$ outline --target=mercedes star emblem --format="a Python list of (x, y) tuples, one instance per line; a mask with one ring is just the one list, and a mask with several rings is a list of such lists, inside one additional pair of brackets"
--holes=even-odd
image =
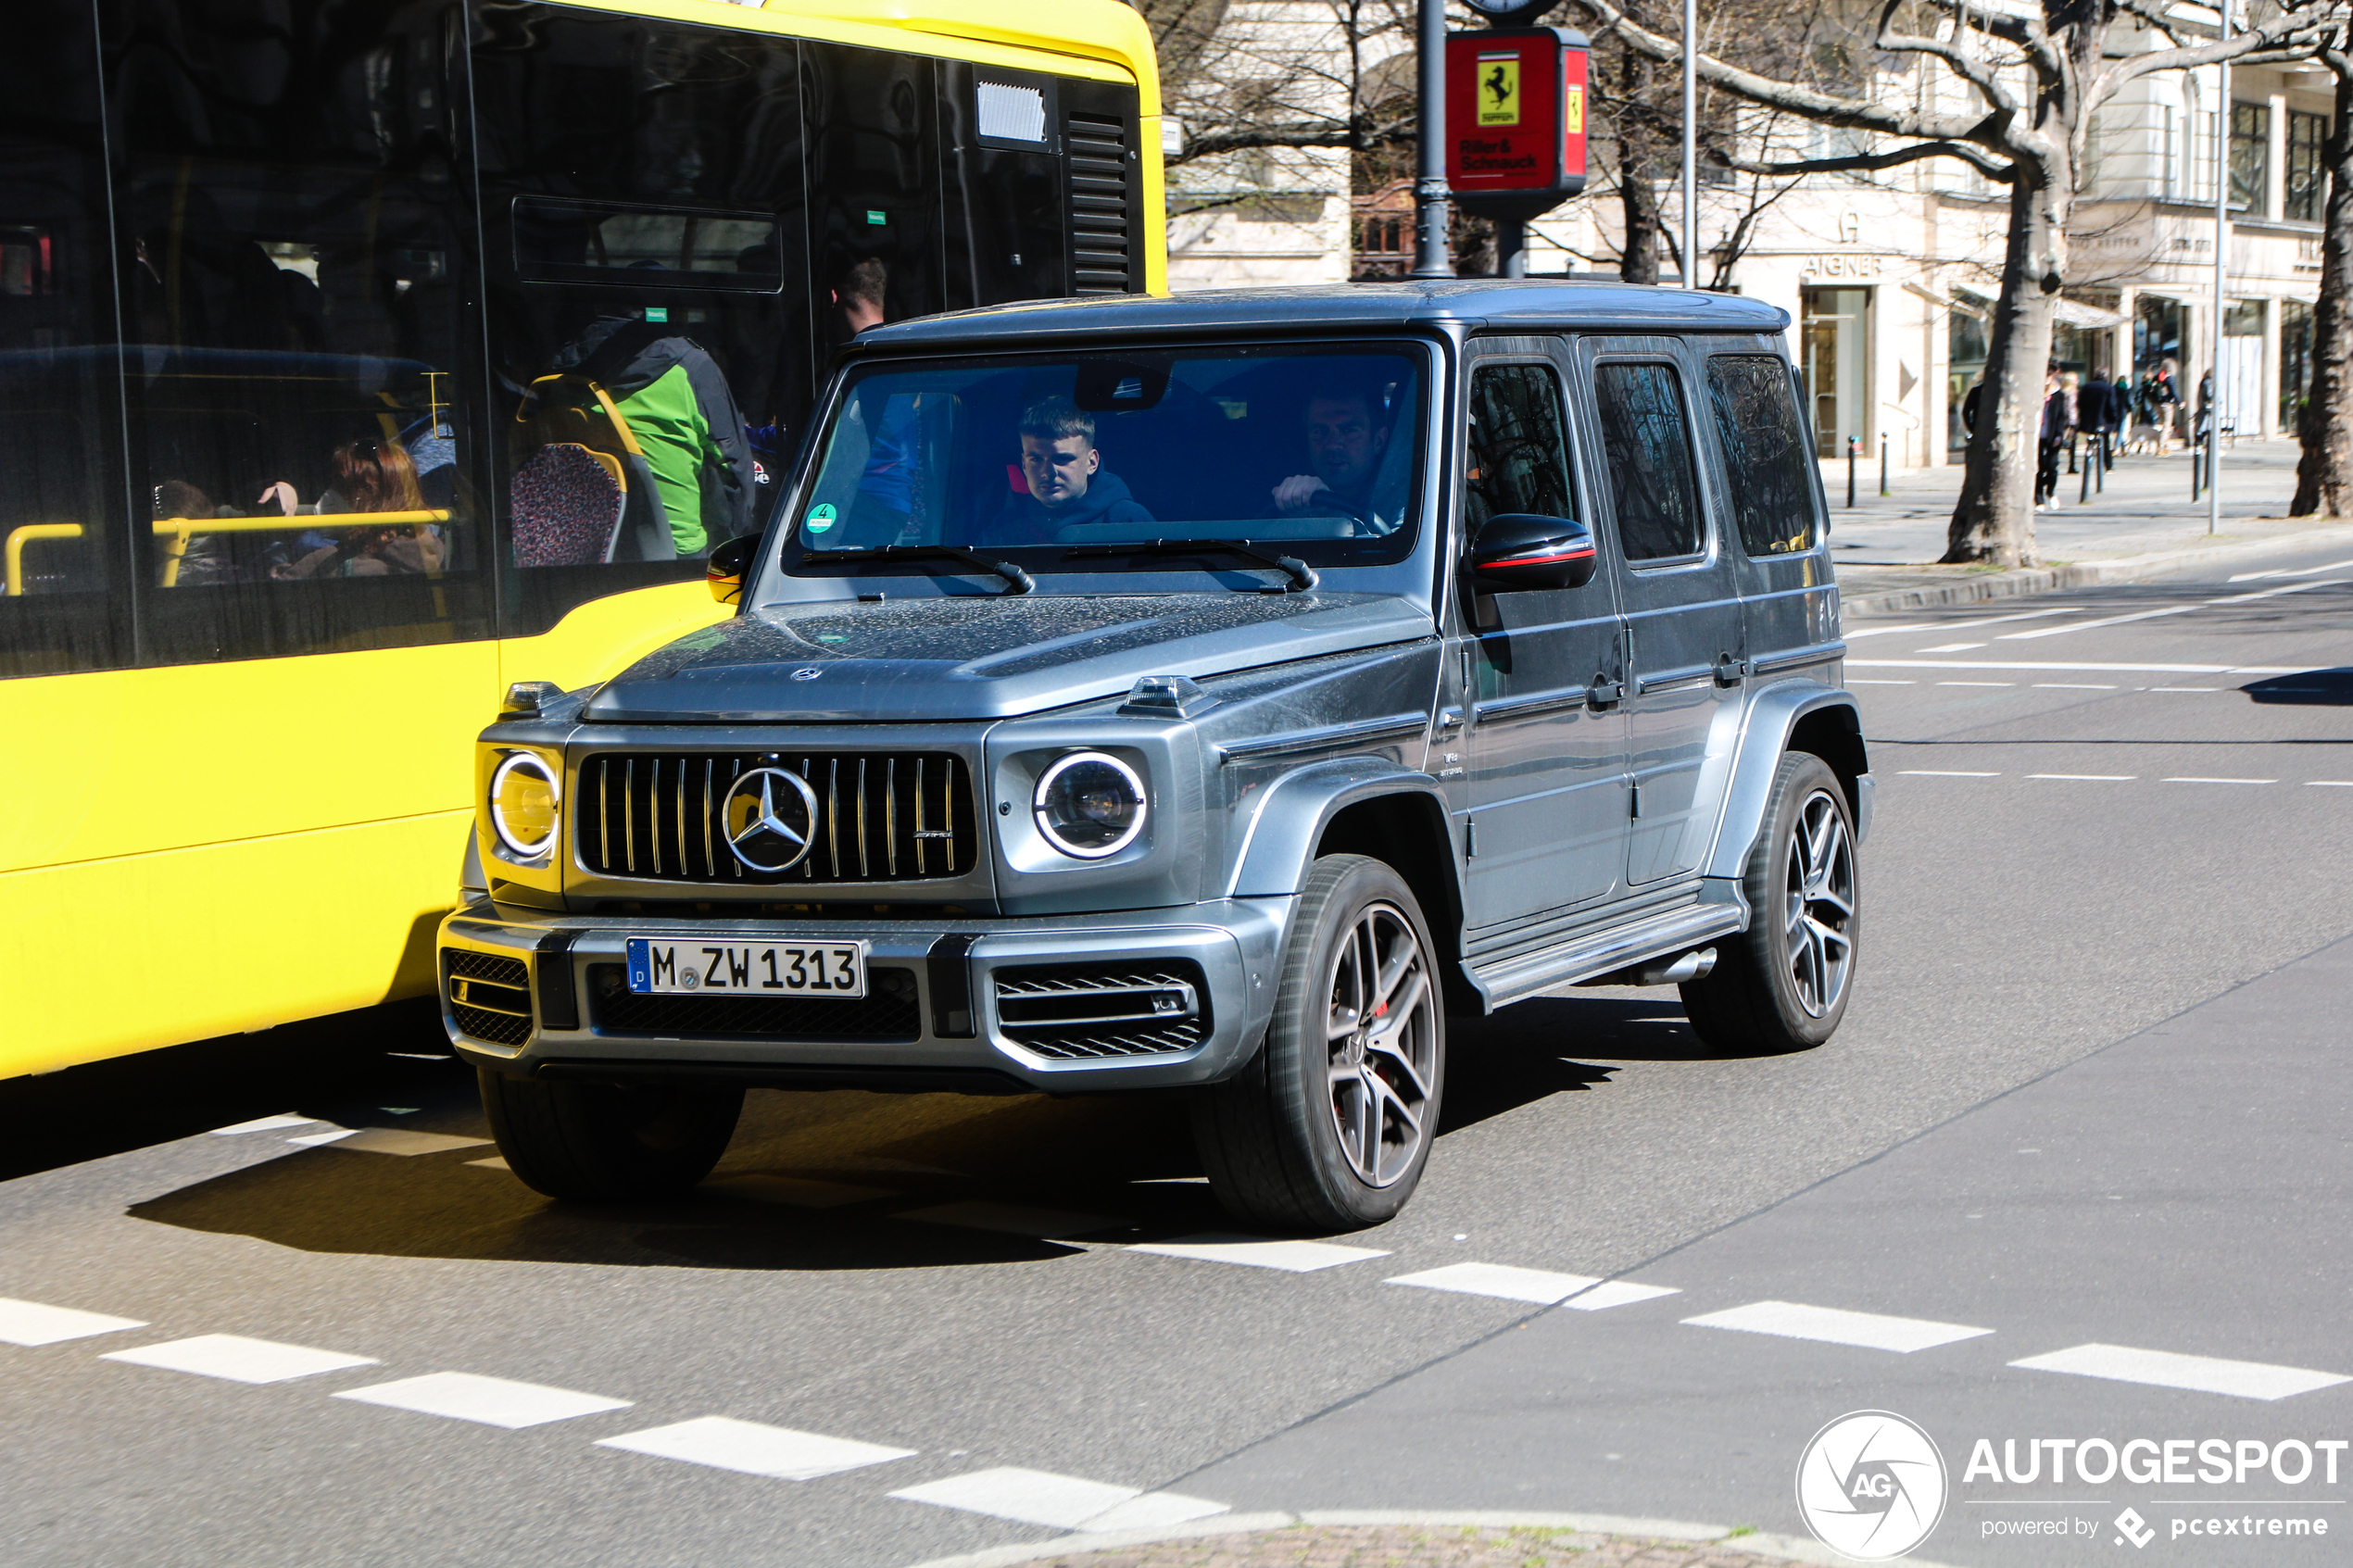
[(789, 677), (796, 681), (812, 681), (820, 677), (822, 671), (819, 667), (804, 667), (794, 670)]
[(729, 848), (738, 860), (753, 871), (774, 873), (789, 870), (810, 855), (818, 812), (815, 794), (802, 778), (779, 767), (764, 767), (745, 771), (732, 783), (724, 802), (724, 824)]

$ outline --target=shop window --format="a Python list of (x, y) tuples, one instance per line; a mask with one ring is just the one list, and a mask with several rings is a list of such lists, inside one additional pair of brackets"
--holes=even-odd
[(2231, 106), (2229, 163), (2230, 186), (2229, 204), (2259, 217), (2268, 213), (2269, 194), (2270, 113), (2268, 105), (2235, 103)]
[(2316, 223), (2322, 220), (2328, 176), (2324, 148), (2329, 128), (2329, 117), (2290, 110), (2287, 119), (2285, 219)]

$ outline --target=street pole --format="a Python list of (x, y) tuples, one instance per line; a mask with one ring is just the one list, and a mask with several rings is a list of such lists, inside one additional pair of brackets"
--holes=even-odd
[(1447, 254), (1447, 193), (1444, 149), (1444, 76), (1446, 21), (1444, 0), (1418, 0), (1418, 108), (1417, 169), (1416, 183), (1416, 256), (1412, 277), (1430, 279), (1453, 276)]
[[(2231, 138), (2231, 68), (2227, 59), (2218, 63), (2220, 81), (2216, 123), (2216, 153), (2215, 246), (2209, 395), (2206, 429), (2209, 535), (2219, 533), (2221, 508), (2219, 483), (2220, 446), (2219, 431), (2223, 395), (2222, 348), (2227, 275), (2229, 152)], [(2221, 39), (2227, 42), (2231, 34), (2231, 0), (2221, 0), (2218, 8)]]
[(1682, 286), (1689, 291), (1699, 286), (1699, 205), (1696, 180), (1696, 78), (1697, 0), (1684, 0), (1681, 70), (1681, 110), (1682, 116), (1681, 178), (1683, 199), (1682, 247)]

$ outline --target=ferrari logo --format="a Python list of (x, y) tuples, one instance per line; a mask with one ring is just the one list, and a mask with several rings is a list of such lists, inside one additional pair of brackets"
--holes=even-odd
[(1517, 53), (1480, 54), (1478, 65), (1477, 92), (1478, 124), (1481, 126), (1516, 126), (1520, 120), (1520, 62)]
[(1567, 88), (1563, 104), (1563, 130), (1565, 134), (1575, 135), (1584, 133), (1584, 87), (1572, 84)]

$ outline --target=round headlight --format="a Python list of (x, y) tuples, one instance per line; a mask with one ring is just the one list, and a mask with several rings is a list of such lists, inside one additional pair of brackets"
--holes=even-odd
[(535, 755), (518, 752), (509, 755), (495, 771), (488, 787), (489, 820), (501, 842), (515, 855), (526, 859), (537, 858), (548, 849), (557, 831), (560, 782), (547, 765)]
[(1142, 780), (1133, 768), (1108, 754), (1088, 751), (1060, 758), (1038, 778), (1032, 809), (1039, 829), (1057, 850), (1076, 859), (1101, 859), (1116, 853), (1134, 841), (1146, 822), (1147, 804)]

